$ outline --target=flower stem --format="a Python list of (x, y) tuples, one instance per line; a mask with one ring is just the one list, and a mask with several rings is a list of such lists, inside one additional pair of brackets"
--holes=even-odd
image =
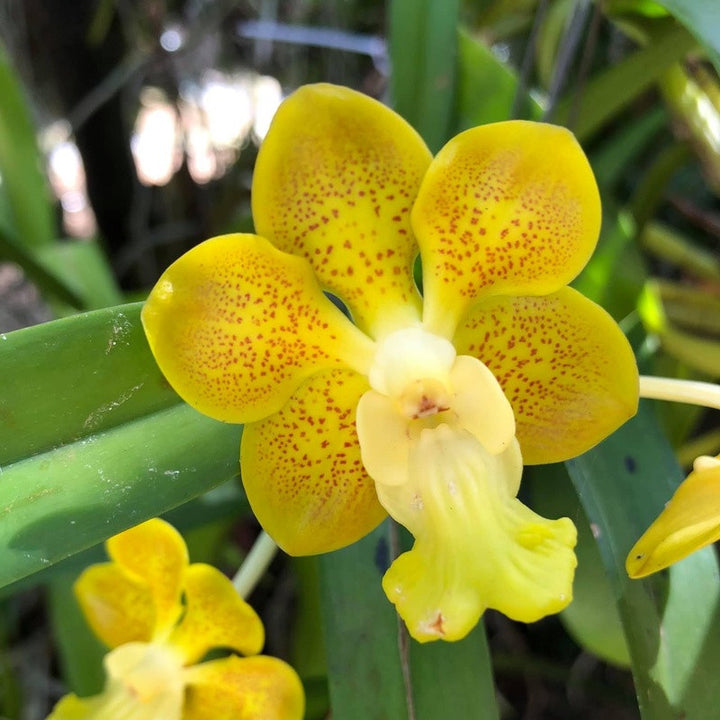
[[(409, 635), (405, 624), (399, 614), (397, 615), (398, 631), (398, 646), (400, 657), (406, 700), (408, 720), (416, 720), (416, 716), (409, 653)], [(391, 557), (393, 561), (400, 555), (400, 546), (399, 527), (397, 522), (392, 517), (389, 521), (389, 536)]]
[(232, 582), (238, 593), (245, 599), (251, 594), (260, 579), (266, 571), (278, 550), (278, 546), (266, 532), (262, 531), (253, 545), (244, 561), (233, 578)]
[(720, 409), (720, 386), (713, 383), (657, 377), (640, 376), (640, 396), (645, 398), (693, 404)]

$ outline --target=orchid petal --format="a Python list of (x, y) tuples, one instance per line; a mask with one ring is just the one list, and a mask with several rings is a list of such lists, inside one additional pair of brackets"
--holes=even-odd
[(218, 236), (195, 247), (170, 266), (157, 283), (143, 309), (142, 318), (149, 343), (162, 372), (180, 396), (199, 411), (225, 422), (251, 422), (267, 416), (281, 408), (305, 378), (323, 368), (347, 366), (363, 371), (370, 359), (373, 345), (323, 294), (305, 260), (279, 251), (259, 236), (244, 234)]
[(228, 578), (212, 566), (196, 562), (187, 569), (185, 577), (185, 593), (186, 609), (182, 619), (168, 639), (168, 644), (182, 655), (186, 664), (197, 662), (211, 649), (221, 647), (232, 649), (247, 655), (258, 654), (264, 643), (264, 629), (256, 613), (239, 595)]
[(296, 673), (290, 666), (278, 659), (265, 656), (247, 658), (231, 657), (210, 661), (185, 670), (188, 691), (183, 720), (301, 720), (304, 714), (304, 695), (301, 683)]
[(589, 163), (572, 133), (561, 127), (524, 121), (510, 121), (473, 128), (456, 136), (438, 153), (427, 172), (412, 212), (412, 224), (421, 250), (424, 288), (424, 323), (429, 330), (450, 338), (464, 315), (478, 299), (496, 294), (539, 295), (556, 291), (574, 278), (587, 262), (597, 243), (601, 219), (599, 194)]
[(681, 560), (698, 549), (720, 540), (720, 463), (716, 460), (713, 464), (703, 467), (701, 463), (696, 464), (696, 468), (677, 489), (671, 499), (657, 518), (629, 552), (626, 562), (626, 570), (631, 578), (641, 578), (663, 569)]
[(522, 463), (516, 442), (500, 455), (489, 455), (478, 440), (465, 431), (444, 424), (423, 431), (409, 453), (408, 483), (396, 487), (377, 483), (378, 496), (390, 514), (416, 537), (413, 548), (395, 560), (383, 578), (383, 588), (416, 641), (461, 640), (475, 625), (486, 608), (495, 608), (517, 621), (532, 622), (566, 607), (572, 599), (572, 582), (576, 560), (572, 550), (577, 536), (570, 519), (547, 520), (532, 512), (509, 493), (507, 488), (518, 485), (517, 479), (505, 477), (521, 473)]
[(631, 348), (618, 326), (602, 308), (569, 287), (542, 297), (493, 297), (480, 302), (470, 313), (454, 336), (458, 353), (471, 355), (481, 360), (495, 376), (514, 410), (518, 438), (526, 464), (548, 463), (564, 460), (582, 453), (602, 440), (636, 412), (638, 400), (638, 372)]
[(80, 698), (73, 694), (69, 694), (60, 699), (46, 720), (92, 720), (98, 716), (93, 713), (101, 707), (101, 701), (98, 697), (86, 698)]
[(142, 579), (129, 573), (114, 563), (95, 564), (85, 569), (74, 585), (74, 590), (86, 620), (96, 636), (111, 649), (126, 643), (136, 641), (151, 641), (156, 627), (156, 619), (152, 591), (148, 584)]
[(182, 611), (180, 599), (184, 572), (188, 564), (188, 554), (186, 545), (180, 533), (168, 523), (160, 519), (155, 518), (125, 531), (108, 539), (106, 546), (108, 554), (115, 563), (134, 576), (140, 578), (146, 583), (152, 594), (155, 619), (154, 636), (164, 636), (174, 624)]
[(104, 662), (107, 674), (107, 681), (103, 692), (90, 698), (78, 698), (73, 695), (66, 696), (59, 702), (48, 720), (159, 720), (181, 720), (184, 692), (182, 670), (178, 657), (169, 649), (154, 643), (130, 643), (116, 649), (107, 655)]
[[(468, 432), (481, 442), (484, 448), (493, 455), (503, 452), (514, 441), (515, 425), (512, 409), (497, 381), (487, 368), (474, 357), (458, 356), (446, 374), (447, 388), (427, 381), (419, 381), (419, 391), (425, 404), (437, 405), (437, 400), (429, 392), (434, 385), (439, 388), (447, 406), (431, 414), (407, 415), (407, 405), (374, 390), (367, 391), (358, 402), (356, 423), (364, 467), (375, 481), (387, 485), (399, 485), (411, 481), (409, 474), (409, 459), (412, 448), (425, 428), (443, 423), (449, 423)], [(518, 472), (517, 483), (507, 489), (513, 495), (517, 493), (520, 477)]]
[(401, 117), (378, 102), (356, 91), (323, 83), (301, 87), (281, 104), (258, 154), (252, 189), (253, 216), (257, 232), (272, 241), (278, 248), (307, 258), (323, 285), (345, 301), (357, 325), (375, 337), (419, 319), (420, 302), (411, 271), (417, 250), (410, 223), (410, 208), (432, 156), (418, 134)]
[(263, 421), (247, 425), (244, 430), (241, 448), (241, 462), (243, 482), (254, 513), (264, 528), (286, 552), (296, 555), (314, 554), (339, 548), (358, 540), (379, 524), (385, 515), (376, 498), (374, 487), (362, 464), (355, 423), (355, 411), (359, 398), (368, 388), (367, 380), (361, 375), (345, 370), (334, 370), (314, 376), (302, 386), (282, 410)]

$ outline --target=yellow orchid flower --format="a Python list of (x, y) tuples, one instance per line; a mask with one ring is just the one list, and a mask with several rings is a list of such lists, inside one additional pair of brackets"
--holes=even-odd
[[(264, 642), (264, 629), (256, 613), (236, 592), (230, 580), (209, 564), (188, 564), (187, 548), (180, 534), (167, 523), (156, 518), (108, 539), (106, 546), (111, 562), (88, 567), (74, 586), (84, 614), (95, 634), (112, 649), (105, 658), (106, 686), (102, 694), (84, 699), (71, 694), (61, 699), (47, 720), (277, 720), (301, 720), (304, 712), (304, 693), (299, 679), (292, 668), (279, 659), (258, 655)], [(230, 656), (197, 664), (212, 648), (227, 648), (251, 657)]]
[[(600, 225), (599, 195), (589, 164), (570, 131), (523, 120), (473, 128), (452, 139), (434, 159), (417, 133), (398, 115), (370, 98), (345, 88), (323, 84), (301, 87), (281, 105), (259, 153), (253, 179), (252, 206), (257, 233), (215, 237), (190, 250), (162, 275), (143, 309), (143, 323), (153, 353), (169, 382), (190, 405), (219, 420), (245, 423), (240, 455), (243, 480), (252, 508), (267, 532), (290, 554), (324, 553), (344, 546), (369, 533), (388, 513), (416, 536), (414, 548), (393, 561), (382, 585), (417, 641), (465, 637), (488, 606), (526, 623), (562, 609), (572, 598), (575, 529), (569, 519), (550, 521), (538, 516), (516, 499), (523, 463), (547, 463), (566, 459), (589, 449), (636, 412), (638, 393), (637, 369), (628, 342), (611, 318), (599, 307), (565, 285), (584, 267), (596, 244)], [(413, 267), (419, 252), (422, 262), (422, 296), (414, 283)], [(342, 299), (351, 321), (324, 292)]]
[(666, 568), (705, 546), (720, 540), (720, 457), (701, 456), (694, 461), (693, 470), (677, 489), (661, 513), (628, 553), (626, 561), (626, 569), (629, 576), (634, 579), (642, 578)]

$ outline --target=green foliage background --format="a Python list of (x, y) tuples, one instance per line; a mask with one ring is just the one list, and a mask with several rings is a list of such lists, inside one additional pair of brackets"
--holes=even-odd
[[(344, 81), (386, 91), (390, 104), (416, 127), (434, 151), (464, 127), (516, 117), (550, 120), (570, 126), (586, 148), (602, 191), (604, 220), (598, 252), (574, 285), (611, 312), (631, 337), (643, 372), (715, 380), (720, 374), (719, 158), (720, 148), (720, 12), (716, 4), (691, 0), (521, 1), (393, 0), (387, 3), (307, 3), (307, 22), (331, 20), (347, 30), (386, 32), (389, 76), (353, 58)], [(249, 545), (230, 538), (255, 529), (237, 477), (240, 428), (209, 421), (185, 405), (163, 381), (145, 342), (138, 318), (143, 287), (125, 287), (103, 239), (81, 242), (59, 238), (27, 95), (12, 58), (0, 51), (0, 259), (18, 264), (60, 320), (0, 335), (0, 715), (26, 718), (27, 685), (8, 654), (23, 639), (12, 627), (30, 588), (43, 588), (64, 681), (81, 694), (99, 689), (101, 651), (84, 628), (68, 588), (79, 570), (102, 555), (99, 545), (107, 536), (163, 513), (182, 529), (197, 557), (232, 566)], [(392, 546), (408, 539), (386, 525), (352, 547), (322, 557), (275, 564), (253, 601), (271, 609), (274, 589), (286, 576), (294, 582), (296, 612), (273, 648), (291, 658), (306, 682), (309, 718), (445, 718), (573, 717), (572, 703), (547, 703), (543, 715), (531, 716), (532, 683), (539, 680), (561, 698), (576, 686), (575, 667), (582, 657), (609, 663), (585, 685), (584, 713), (592, 713), (593, 697), (603, 696), (598, 717), (701, 720), (720, 718), (716, 678), (720, 669), (720, 582), (714, 549), (703, 550), (659, 576), (631, 582), (624, 572), (624, 555), (671, 496), (692, 456), (720, 450), (717, 421), (692, 408), (658, 408), (644, 401), (638, 416), (599, 446), (569, 463), (527, 471), (523, 490), (540, 513), (571, 516), (581, 528), (575, 599), (561, 621), (525, 629), (492, 616), (460, 644), (406, 645), (393, 610), (379, 585)], [(234, 211), (216, 216), (211, 230), (245, 229), (247, 188), (213, 189), (217, 207), (232, 206)], [(288, 85), (334, 77), (311, 53), (300, 68), (286, 48), (278, 53)], [(95, 3), (90, 44), (113, 33), (114, 3)], [(225, 27), (242, 4), (212, 3), (207, 27)], [(636, 701), (626, 675), (618, 667), (632, 671)]]

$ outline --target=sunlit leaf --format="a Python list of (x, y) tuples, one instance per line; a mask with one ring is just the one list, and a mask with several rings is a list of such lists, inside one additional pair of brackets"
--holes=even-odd
[(237, 473), (240, 427), (212, 421), (183, 404), (163, 379), (148, 348), (139, 321), (139, 303), (85, 314), (0, 336), (0, 375), (4, 381), (0, 404), (3, 432), (0, 437), (0, 587), (97, 543), (127, 527), (164, 512), (233, 477)]

